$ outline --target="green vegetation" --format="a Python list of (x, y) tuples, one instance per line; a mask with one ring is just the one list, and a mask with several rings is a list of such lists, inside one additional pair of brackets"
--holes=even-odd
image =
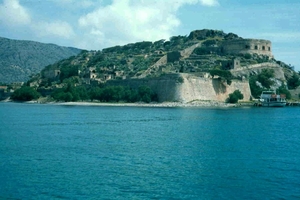
[[(300, 84), (299, 75), (292, 72), (288, 65), (267, 56), (258, 54), (243, 53), (237, 54), (226, 54), (226, 49), (222, 46), (222, 42), (226, 40), (228, 41), (239, 37), (232, 33), (227, 34), (222, 31), (204, 29), (191, 32), (189, 36), (173, 36), (167, 41), (163, 39), (155, 42), (147, 41), (132, 43), (122, 46), (116, 46), (97, 51), (88, 51), (84, 50), (78, 55), (59, 61), (44, 68), (41, 73), (31, 76), (31, 80), (27, 82), (27, 86), (38, 86), (37, 91), (40, 91), (44, 96), (51, 94), (52, 98), (58, 101), (84, 101), (95, 100), (103, 102), (133, 102), (142, 101), (147, 102), (156, 101), (157, 97), (149, 87), (145, 86), (138, 88), (131, 88), (120, 86), (108, 86), (116, 84), (123, 85), (122, 80), (129, 79), (136, 79), (160, 77), (165, 74), (174, 74), (174, 79), (178, 84), (183, 83), (184, 79), (175, 75), (178, 73), (191, 73), (199, 77), (205, 77), (208, 72), (220, 82), (223, 86), (230, 85), (234, 78), (244, 79), (249, 74), (256, 74), (251, 76), (249, 82), (251, 90), (253, 96), (258, 97), (262, 91), (268, 89), (275, 84), (274, 71), (271, 69), (263, 69), (259, 75), (255, 73), (261, 68), (256, 69), (248, 68), (251, 65), (264, 62), (275, 63), (279, 64), (284, 71), (287, 83), (289, 89), (297, 88)], [(238, 59), (240, 65), (238, 70), (242, 70), (243, 66), (250, 72), (244, 73), (235, 72), (237, 77), (233, 77), (230, 71), (232, 67), (238, 65), (233, 63), (234, 59)], [(229, 95), (228, 102), (235, 102), (241, 95), (236, 92)], [(45, 51), (48, 58), (52, 55), (51, 51)], [(17, 71), (21, 71), (18, 66), (14, 66), (13, 70)], [(5, 51), (2, 56), (6, 57), (9, 56)], [(251, 47), (246, 44), (246, 49)], [(46, 65), (47, 61), (41, 64)], [(284, 88), (279, 88), (284, 92)], [(0, 81), (2, 81), (1, 76), (0, 72)]]
[[(263, 69), (261, 73), (257, 75), (253, 76), (250, 77), (249, 82), (251, 93), (254, 97), (259, 97), (264, 90), (269, 89), (270, 89), (271, 85), (275, 82), (271, 79), (274, 78), (274, 70), (270, 69)], [(277, 93), (280, 94), (285, 94), (287, 99), (291, 99), (291, 93), (290, 93), (285, 85), (281, 85), (277, 90)], [(259, 85), (260, 83), (261, 85), (261, 86)]]
[(251, 54), (247, 53), (245, 55), (244, 53), (244, 58), (247, 59), (251, 59), (252, 58)]
[(77, 76), (78, 74), (78, 66), (74, 65), (70, 65), (66, 64), (66, 65), (61, 66), (61, 70), (60, 79), (62, 81), (67, 78), (69, 78), (73, 76)]
[(202, 44), (208, 47), (211, 46), (218, 44), (216, 43), (218, 42), (214, 39), (209, 39), (205, 41), (202, 43)]
[(40, 96), (40, 94), (34, 89), (28, 86), (24, 86), (19, 89), (15, 90), (13, 94), (11, 95), (11, 99), (15, 101), (30, 101), (36, 99), (38, 99)]
[(195, 49), (193, 53), (195, 53), (197, 55), (205, 55), (210, 54), (210, 50), (205, 47), (199, 47)]
[(287, 80), (287, 84), (289, 89), (296, 89), (300, 84), (300, 82), (299, 75), (298, 75), (295, 73), (293, 73), (292, 77), (288, 78)]
[(167, 62), (172, 62), (179, 61), (179, 60), (181, 56), (180, 52), (178, 51), (175, 51), (168, 53), (167, 58)]
[(13, 40), (0, 37), (0, 64), (1, 68), (0, 75), (0, 81), (5, 83), (20, 82), (25, 82), (29, 80), (31, 75), (38, 73), (46, 66), (67, 58), (71, 56), (78, 55), (82, 50), (73, 48), (66, 47), (62, 47), (57, 45), (51, 44), (45, 44), (31, 41)]
[[(252, 96), (257, 97), (261, 95), (262, 91), (263, 91), (270, 88), (270, 86), (274, 84), (274, 81), (271, 79), (274, 78), (274, 70), (272, 69), (263, 69), (261, 73), (257, 75), (255, 75), (250, 77), (249, 82), (250, 87)], [(261, 86), (259, 85), (260, 83), (261, 85)]]
[(244, 98), (244, 97), (242, 93), (238, 90), (235, 90), (233, 93), (229, 94), (229, 97), (226, 102), (229, 103), (237, 103), (239, 99), (240, 100)]
[(133, 89), (128, 87), (118, 86), (111, 86), (93, 87), (88, 89), (84, 86), (80, 86), (76, 87), (69, 82), (64, 88), (57, 89), (53, 91), (52, 95), (51, 95), (54, 100), (59, 101), (63, 101), (68, 102), (72, 101), (97, 100), (103, 102), (137, 102), (141, 101), (147, 103), (154, 101), (158, 101), (157, 96), (149, 87), (145, 86), (141, 86), (137, 89)]
[(177, 78), (177, 82), (180, 83), (184, 83), (184, 81), (183, 76), (182, 78), (181, 76)]
[(285, 94), (286, 95), (286, 99), (291, 99), (291, 94), (288, 89), (287, 90), (285, 85), (280, 86), (277, 90), (277, 93), (280, 94)]
[(274, 70), (272, 69), (263, 69), (261, 73), (257, 76), (257, 80), (262, 84), (262, 86), (269, 89), (271, 85), (275, 84), (274, 83), (274, 80), (271, 79), (274, 78)]
[(233, 77), (230, 71), (226, 70), (214, 69), (215, 70), (210, 70), (210, 75), (214, 77), (215, 76), (219, 76), (221, 79), (226, 81), (228, 85), (230, 85)]
[(55, 89), (51, 95), (55, 100), (59, 101), (63, 101), (68, 102), (73, 101), (88, 100), (89, 98), (87, 91), (87, 90), (84, 86), (80, 86), (76, 87), (71, 83), (69, 83), (63, 88), (61, 88)]
[(251, 76), (249, 80), (249, 83), (252, 96), (255, 96), (253, 97), (258, 98), (261, 94), (263, 90), (263, 88), (258, 85), (257, 82), (257, 76)]

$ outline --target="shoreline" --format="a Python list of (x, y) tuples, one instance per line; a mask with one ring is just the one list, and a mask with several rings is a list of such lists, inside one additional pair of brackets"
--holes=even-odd
[[(179, 108), (184, 107), (188, 108), (189, 107), (210, 108), (208, 107), (220, 108), (224, 108), (239, 107), (242, 105), (238, 104), (231, 104), (220, 102), (200, 101), (196, 101), (194, 102), (186, 102), (188, 103), (180, 102), (176, 102), (148, 103), (139, 102), (135, 103), (116, 103), (96, 102), (55, 102), (41, 103), (44, 104), (62, 105), (69, 106), (101, 106), (122, 107), (148, 107), (167, 108), (173, 108), (177, 107)], [(36, 101), (37, 102), (30, 102), (33, 103), (40, 103)]]
[(152, 108), (150, 107), (165, 108), (190, 108), (194, 107), (201, 108), (225, 108), (246, 107), (251, 107), (254, 105), (251, 103), (240, 103), (232, 104), (223, 102), (213, 101), (203, 101), (181, 102), (165, 102), (157, 103), (159, 102), (145, 103), (141, 102), (131, 103), (127, 103), (123, 102), (119, 103), (118, 102), (114, 103), (100, 102), (91, 102), (87, 101), (79, 102), (62, 102), (42, 101), (38, 100), (21, 102), (17, 102), (9, 100), (5, 100), (7, 101), (0, 101), (1, 102), (23, 103), (28, 104), (46, 104), (53, 105), (74, 106), (101, 106), (106, 107), (104, 106), (111, 107), (147, 107)]

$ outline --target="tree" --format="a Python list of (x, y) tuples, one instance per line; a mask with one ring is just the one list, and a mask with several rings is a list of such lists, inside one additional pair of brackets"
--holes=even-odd
[(34, 89), (28, 86), (24, 86), (19, 89), (15, 90), (15, 92), (11, 95), (11, 99), (17, 101), (30, 101), (36, 99), (38, 99), (40, 97), (40, 93), (39, 93)]
[(198, 55), (203, 55), (210, 54), (210, 52), (207, 48), (203, 47), (199, 47), (197, 48), (192, 52)]
[[(260, 95), (264, 89), (265, 88), (269, 89), (274, 83), (275, 82), (271, 79), (274, 78), (274, 70), (272, 69), (263, 69), (260, 74), (252, 76), (249, 79), (249, 83), (252, 96), (256, 97), (260, 96)], [(261, 88), (257, 83), (258, 81), (261, 85)]]
[(62, 81), (67, 78), (74, 76), (78, 76), (78, 66), (70, 64), (71, 63), (64, 63), (64, 65), (63, 63), (61, 67), (60, 80)]
[(251, 59), (252, 57), (253, 56), (249, 53), (246, 53), (244, 56), (245, 59)]
[(291, 99), (291, 94), (286, 88), (286, 86), (282, 85), (277, 89), (277, 93), (281, 94), (285, 94), (286, 95), (286, 99)]
[(257, 76), (257, 80), (261, 83), (263, 87), (267, 88), (271, 88), (269, 87), (274, 84), (274, 81), (270, 79), (273, 78), (274, 78), (274, 70), (272, 69), (263, 69), (259, 75)]
[(132, 89), (128, 87), (120, 86), (107, 86), (102, 88), (98, 87), (93, 87), (88, 91), (84, 86), (80, 86), (76, 87), (69, 82), (64, 88), (59, 88), (54, 91), (51, 95), (55, 100), (68, 102), (69, 101), (73, 101), (86, 100), (91, 99), (92, 101), (96, 99), (103, 102), (121, 102), (119, 101), (132, 102), (143, 101), (147, 103), (153, 101), (157, 101), (158, 97), (148, 86), (141, 86), (137, 89)]
[(215, 76), (216, 75), (220, 77), (221, 79), (226, 80), (227, 84), (230, 85), (232, 81), (231, 81), (233, 77), (230, 71), (226, 70), (214, 69), (215, 70), (210, 70), (210, 74), (211, 76)]
[(257, 97), (259, 97), (261, 94), (263, 90), (263, 88), (259, 87), (257, 84), (257, 76), (251, 76), (249, 80), (249, 84), (252, 96)]
[(101, 88), (97, 87), (93, 87), (89, 92), (90, 93), (88, 93), (91, 100), (93, 101), (94, 99), (99, 100), (101, 100), (101, 98), (103, 91)]
[(90, 98), (87, 91), (86, 87), (82, 86), (79, 86), (74, 89), (76, 89), (76, 93), (78, 94), (80, 100), (88, 100)]
[(293, 89), (297, 88), (300, 84), (299, 76), (295, 73), (291, 76), (293, 77), (291, 77), (287, 80), (287, 84), (289, 89)]
[(238, 90), (235, 90), (233, 93), (229, 94), (229, 98), (227, 99), (227, 103), (237, 103), (239, 99), (240, 100), (244, 98), (244, 97), (242, 93)]
[(138, 92), (140, 99), (140, 101), (147, 102), (145, 103), (150, 103), (152, 101), (156, 101), (157, 99), (157, 95), (152, 91), (150, 87), (146, 86), (141, 86), (138, 88)]
[(67, 102), (74, 101), (87, 100), (90, 98), (86, 89), (84, 86), (80, 86), (76, 87), (70, 82), (68, 82), (66, 86), (63, 88), (59, 88), (53, 91), (54, 92), (50, 95), (56, 100), (59, 101), (63, 101)]

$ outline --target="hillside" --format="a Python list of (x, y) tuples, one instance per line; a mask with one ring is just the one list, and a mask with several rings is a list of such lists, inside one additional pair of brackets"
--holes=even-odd
[[(295, 89), (300, 84), (298, 75), (291, 67), (280, 61), (276, 60), (272, 54), (272, 41), (257, 39), (245, 39), (233, 33), (226, 33), (222, 31), (205, 29), (192, 31), (188, 36), (174, 36), (167, 40), (162, 39), (154, 42), (148, 41), (133, 43), (122, 46), (116, 46), (97, 51), (82, 51), (79, 55), (62, 60), (46, 67), (27, 83), (31, 86), (36, 86), (39, 91), (44, 94), (50, 94), (57, 89), (66, 88), (61, 90), (58, 96), (63, 96), (63, 91), (69, 94), (68, 100), (80, 99), (73, 88), (80, 86), (80, 90), (90, 94), (95, 93), (94, 88), (102, 88), (106, 85), (117, 86), (126, 86), (130, 89), (145, 85), (150, 87), (158, 96), (158, 101), (181, 101), (208, 100), (225, 101), (229, 94), (236, 90), (243, 91), (245, 100), (256, 98), (263, 89), (280, 89), (286, 92), (287, 89)], [(96, 96), (101, 102), (103, 99), (103, 91), (98, 90)]]
[[(226, 70), (230, 70), (239, 67), (244, 67), (264, 63), (276, 64), (287, 69), (289, 72), (289, 67), (282, 62), (276, 60), (272, 55), (271, 46), (271, 42), (266, 40), (244, 39), (232, 33), (227, 34), (221, 31), (204, 29), (191, 32), (188, 36), (172, 36), (169, 41), (161, 40), (153, 42), (146, 41), (129, 44), (122, 46), (117, 46), (104, 49), (101, 51), (84, 51), (77, 56), (71, 59), (64, 60), (48, 67), (42, 71), (63, 70), (61, 80), (67, 78), (63, 71), (68, 70), (75, 71), (73, 75), (84, 76), (89, 76), (92, 81), (100, 82), (104, 82), (111, 79), (120, 79), (154, 77), (158, 77), (163, 74), (174, 73), (192, 73), (201, 76), (206, 73), (215, 68)], [(234, 65), (234, 59), (238, 62), (239, 66)]]
[(5, 38), (0, 37), (0, 82), (6, 83), (19, 82), (23, 82), (29, 80), (29, 77), (33, 74), (39, 73), (46, 65), (52, 64), (60, 60), (79, 54), (81, 50), (76, 48), (64, 47), (52, 44), (45, 44), (37, 42), (29, 41), (13, 40)]

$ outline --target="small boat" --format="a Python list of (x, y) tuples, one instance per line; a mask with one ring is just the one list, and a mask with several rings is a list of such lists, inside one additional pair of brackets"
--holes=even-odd
[(262, 106), (271, 107), (282, 107), (286, 106), (286, 95), (284, 94), (276, 94), (276, 92), (272, 91), (263, 91), (260, 97), (260, 101)]

